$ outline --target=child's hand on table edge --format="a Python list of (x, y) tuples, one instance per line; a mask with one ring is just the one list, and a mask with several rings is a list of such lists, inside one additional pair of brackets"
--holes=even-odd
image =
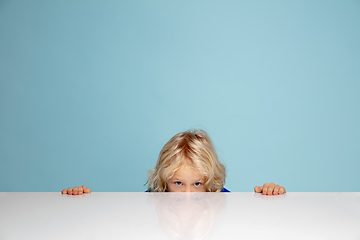
[(75, 195), (82, 195), (84, 193), (91, 193), (91, 189), (86, 187), (83, 184), (83, 186), (71, 188), (65, 189), (64, 188), (61, 192), (62, 194)]
[(266, 183), (262, 186), (255, 186), (254, 190), (256, 194), (257, 193), (262, 193), (264, 195), (280, 195), (286, 193), (286, 191), (284, 187), (277, 185), (274, 183)]

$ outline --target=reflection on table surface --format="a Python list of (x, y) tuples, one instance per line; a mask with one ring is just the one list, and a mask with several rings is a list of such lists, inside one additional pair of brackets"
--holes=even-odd
[(102, 193), (97, 192), (74, 197), (57, 193), (0, 193), (0, 240), (35, 239), (170, 239), (298, 239), (360, 239), (360, 193), (294, 193), (290, 192), (280, 196), (264, 196), (252, 193)]
[(160, 225), (163, 230), (170, 239), (208, 239), (216, 222), (218, 216), (221, 210), (225, 207), (226, 201), (226, 195), (221, 193), (215, 194), (194, 194), (174, 193), (168, 194), (150, 193), (149, 196), (156, 205), (156, 207)]

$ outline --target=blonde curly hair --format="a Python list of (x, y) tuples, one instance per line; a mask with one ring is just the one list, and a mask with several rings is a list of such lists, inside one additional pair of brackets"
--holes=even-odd
[(147, 183), (149, 192), (164, 192), (168, 191), (167, 182), (184, 163), (190, 164), (204, 176), (205, 181), (206, 191), (211, 192), (220, 192), (225, 184), (226, 172), (224, 165), (220, 163), (214, 147), (209, 137), (205, 131), (197, 129), (193, 130), (190, 130), (183, 132), (177, 134), (166, 143), (160, 152), (156, 165), (154, 169), (149, 170), (148, 180)]

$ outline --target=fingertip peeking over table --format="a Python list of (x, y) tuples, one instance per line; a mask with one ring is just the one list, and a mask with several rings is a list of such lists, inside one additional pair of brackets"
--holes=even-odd
[(82, 195), (83, 193), (87, 194), (85, 193), (91, 193), (91, 189), (86, 187), (83, 185), (84, 186), (70, 188), (66, 189), (64, 189), (60, 192), (63, 194), (74, 195)]

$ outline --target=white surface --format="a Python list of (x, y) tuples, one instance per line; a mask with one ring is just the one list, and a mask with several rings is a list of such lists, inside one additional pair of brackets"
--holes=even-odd
[(57, 193), (2, 193), (0, 195), (0, 240), (47, 239), (171, 239), (303, 239), (349, 239), (360, 240), (360, 193), (287, 193), (282, 196), (265, 196), (253, 193), (101, 193), (97, 192), (81, 196), (70, 196)]

